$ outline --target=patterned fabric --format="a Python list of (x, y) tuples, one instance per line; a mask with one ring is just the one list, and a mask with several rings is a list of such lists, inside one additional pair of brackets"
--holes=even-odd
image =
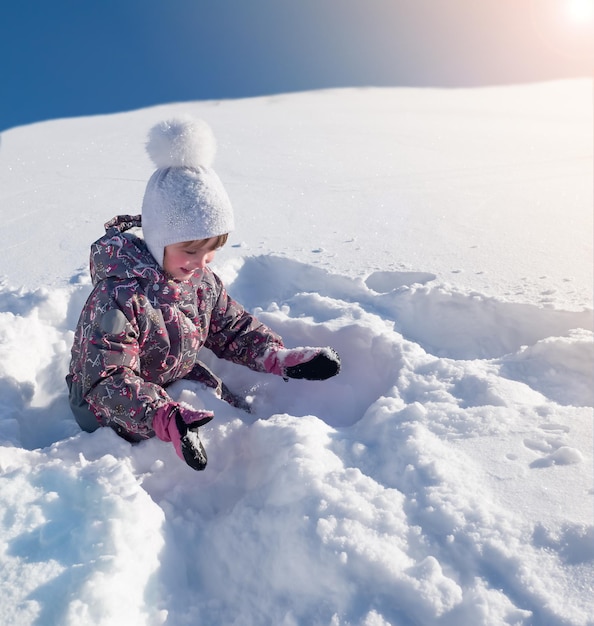
[(283, 347), (281, 338), (247, 312), (228, 295), (221, 281), (209, 268), (200, 277), (181, 282), (169, 278), (158, 265), (141, 237), (129, 231), (142, 225), (140, 216), (117, 216), (105, 225), (106, 235), (91, 245), (90, 268), (94, 288), (84, 307), (75, 332), (68, 381), (71, 397), (88, 406), (101, 426), (110, 426), (121, 434), (136, 439), (153, 437), (152, 420), (155, 411), (171, 400), (166, 391), (167, 385), (181, 378), (198, 380), (214, 387), (221, 383), (196, 357), (204, 345), (220, 358), (244, 365), (256, 371), (264, 371), (263, 354), (272, 347)]

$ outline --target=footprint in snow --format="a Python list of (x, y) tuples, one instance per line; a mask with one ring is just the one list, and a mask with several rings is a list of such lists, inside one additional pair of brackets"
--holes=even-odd
[(368, 288), (378, 293), (387, 293), (404, 286), (409, 286), (415, 284), (425, 284), (436, 279), (434, 274), (426, 272), (387, 271), (376, 271), (369, 275), (365, 281)]
[(579, 450), (573, 447), (566, 445), (563, 437), (570, 431), (569, 427), (558, 424), (544, 424), (539, 427), (546, 433), (550, 433), (541, 438), (526, 438), (523, 442), (526, 447), (531, 450), (542, 455), (539, 459), (537, 459), (530, 464), (530, 468), (543, 468), (550, 467), (554, 465), (571, 465), (583, 462), (583, 455)]

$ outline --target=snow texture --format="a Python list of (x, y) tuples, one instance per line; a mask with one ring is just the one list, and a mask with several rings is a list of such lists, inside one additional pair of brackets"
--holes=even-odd
[[(200, 624), (248, 626), (591, 625), (594, 578), (593, 459), (594, 353), (592, 335), (592, 95), (590, 81), (576, 81), (471, 90), (345, 89), (234, 101), (175, 104), (115, 115), (59, 120), (12, 129), (3, 134), (0, 149), (0, 544), (0, 623), (9, 626), (180, 626)], [(214, 263), (233, 296), (283, 336), (287, 346), (333, 346), (343, 359), (340, 375), (325, 382), (288, 381), (203, 356), (233, 391), (251, 398), (252, 415), (233, 408), (190, 382), (176, 382), (170, 393), (197, 409), (213, 410), (216, 418), (200, 431), (210, 462), (199, 474), (180, 461), (171, 445), (156, 439), (132, 446), (106, 428), (90, 434), (80, 432), (68, 410), (64, 380), (75, 323), (90, 288), (87, 266), (89, 244), (103, 233), (102, 223), (119, 213), (137, 213), (152, 165), (143, 148), (147, 130), (158, 121), (186, 113), (207, 120), (220, 142), (216, 168), (234, 203), (238, 227)]]

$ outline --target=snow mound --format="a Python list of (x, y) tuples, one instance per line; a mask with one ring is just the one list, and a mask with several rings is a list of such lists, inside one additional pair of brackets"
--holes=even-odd
[[(175, 104), (117, 115), (56, 121), (3, 132), (0, 166), (0, 352), (0, 623), (15, 626), (193, 626), (197, 623), (251, 626), (591, 626), (591, 590), (594, 586), (593, 499), (592, 142), (591, 80), (491, 89), (463, 90), (349, 89), (229, 102)], [(216, 257), (216, 268), (233, 296), (283, 336), (287, 346), (332, 345), (342, 357), (341, 374), (325, 382), (285, 381), (200, 355), (232, 389), (251, 400), (251, 414), (225, 404), (195, 383), (180, 381), (168, 388), (175, 398), (215, 411), (215, 419), (200, 431), (210, 460), (206, 472), (196, 473), (178, 459), (171, 445), (154, 439), (132, 446), (105, 428), (90, 435), (79, 431), (68, 408), (64, 378), (77, 317), (91, 288), (86, 267), (90, 243), (102, 234), (101, 224), (119, 213), (138, 213), (145, 184), (153, 169), (142, 144), (152, 124), (186, 113), (208, 121), (218, 138), (217, 169), (233, 200), (239, 228)]]
[[(502, 502), (494, 476), (530, 481), (530, 472), (564, 471), (573, 485), (568, 494), (584, 493), (584, 465), (592, 465), (591, 453), (582, 437), (589, 416), (576, 407), (593, 404), (586, 385), (592, 351), (591, 330), (570, 328), (584, 319), (578, 314), (524, 307), (420, 284), (417, 275), (397, 278), (398, 286), (387, 294), (369, 288), (367, 283), (285, 259), (255, 256), (220, 268), (239, 301), (264, 304), (254, 312), (292, 345), (332, 345), (342, 354), (342, 374), (326, 382), (284, 381), (202, 355), (234, 391), (252, 399), (252, 415), (228, 406), (193, 383), (181, 380), (169, 389), (176, 399), (214, 410), (218, 418), (201, 431), (211, 461), (200, 480), (176, 458), (173, 449), (155, 440), (132, 447), (109, 431), (80, 434), (69, 413), (63, 383), (77, 311), (90, 288), (82, 279), (58, 291), (2, 292), (4, 305), (18, 310), (0, 312), (2, 411), (0, 425), (4, 453), (1, 462), (3, 511), (13, 522), (3, 528), (3, 569), (11, 582), (4, 623), (107, 624), (119, 619), (125, 603), (127, 624), (191, 623), (197, 613), (205, 623), (362, 623), (486, 623), (494, 611), (504, 623), (554, 623), (557, 618), (585, 625), (588, 613), (587, 602), (572, 586), (572, 569), (592, 527), (581, 521), (564, 530), (516, 514)], [(463, 359), (428, 352), (437, 335), (435, 311), (456, 307), (456, 329), (468, 328)], [(558, 607), (549, 600), (561, 584), (570, 602)], [(491, 354), (515, 349), (501, 358), (481, 358), (487, 344)], [(481, 336), (497, 324), (500, 333), (494, 340)], [(546, 373), (555, 369), (555, 386), (547, 385)], [(566, 337), (542, 337), (563, 329)], [(507, 446), (496, 443), (507, 435)]]

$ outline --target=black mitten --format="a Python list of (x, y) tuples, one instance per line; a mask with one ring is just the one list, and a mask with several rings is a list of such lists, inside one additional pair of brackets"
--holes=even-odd
[[(203, 445), (198, 435), (198, 423), (195, 425), (188, 425), (184, 420), (179, 410), (176, 414), (176, 425), (180, 435), (180, 447), (184, 460), (189, 466), (198, 471), (204, 470), (207, 464), (207, 456)], [(200, 426), (210, 421), (212, 418), (199, 421)]]
[(314, 357), (307, 361), (293, 365), (285, 366), (284, 371), (284, 376), (290, 378), (296, 379), (317, 380), (325, 380), (339, 373), (341, 364), (339, 355), (331, 348), (322, 348)]

